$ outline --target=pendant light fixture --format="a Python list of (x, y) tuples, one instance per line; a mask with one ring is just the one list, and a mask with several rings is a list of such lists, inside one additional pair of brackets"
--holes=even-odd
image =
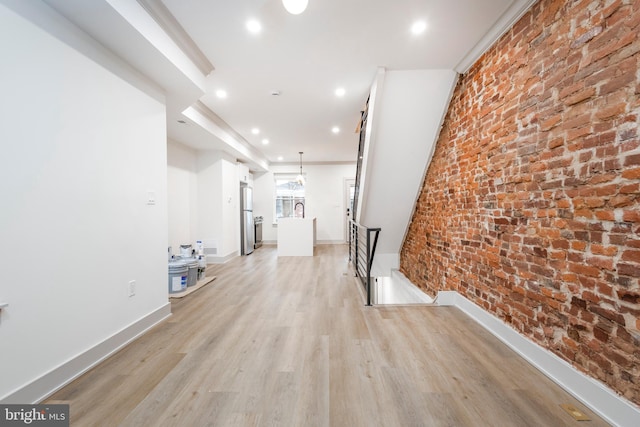
[(300, 14), (306, 10), (308, 4), (308, 0), (282, 0), (283, 5), (287, 11), (291, 14), (296, 15)]
[(305, 180), (303, 175), (302, 164), (302, 158), (303, 152), (299, 152), (300, 158), (300, 174), (297, 176), (296, 181), (299, 185), (305, 185)]

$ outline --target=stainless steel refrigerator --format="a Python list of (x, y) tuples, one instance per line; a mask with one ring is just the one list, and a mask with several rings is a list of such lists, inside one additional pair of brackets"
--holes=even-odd
[(252, 209), (252, 188), (247, 186), (242, 186), (241, 189), (241, 252), (242, 255), (247, 255), (253, 252), (255, 243), (253, 214)]

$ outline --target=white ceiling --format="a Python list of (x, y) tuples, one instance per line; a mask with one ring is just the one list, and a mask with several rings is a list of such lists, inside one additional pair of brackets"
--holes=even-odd
[[(199, 149), (224, 149), (259, 170), (268, 163), (297, 162), (302, 150), (305, 162), (335, 162), (356, 161), (358, 135), (354, 132), (377, 68), (397, 69), (453, 69), (461, 73), (534, 1), (525, 0), (310, 0), (307, 10), (300, 15), (289, 15), (279, 0), (116, 0), (44, 0), (50, 5), (167, 90), (168, 132), (170, 138)], [(176, 60), (151, 42), (152, 34), (143, 32), (144, 21), (122, 12), (133, 5), (145, 7), (176, 42), (200, 68), (201, 79), (183, 77), (189, 72), (176, 73)], [(206, 130), (182, 113), (185, 108), (195, 103), (219, 124), (218, 133)], [(245, 25), (248, 19), (256, 19), (263, 26), (260, 34), (250, 34)], [(419, 35), (411, 34), (410, 27), (417, 19), (427, 22), (427, 30)], [(247, 148), (242, 150), (229, 146), (229, 138)], [(220, 100), (214, 93), (223, 88), (229, 95)], [(339, 86), (347, 92), (340, 98), (334, 94)], [(252, 128), (260, 128), (260, 135), (251, 134)], [(330, 131), (334, 126), (341, 128), (337, 135)], [(207, 62), (215, 68), (209, 74)], [(261, 143), (265, 137), (269, 140), (268, 146)], [(219, 137), (222, 128), (226, 137)]]

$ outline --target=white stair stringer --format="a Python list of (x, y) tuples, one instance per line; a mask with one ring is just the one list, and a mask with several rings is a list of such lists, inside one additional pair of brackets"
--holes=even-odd
[(391, 276), (391, 269), (399, 269), (399, 253), (428, 167), (457, 81), (457, 73), (452, 70), (398, 70), (388, 71), (380, 68), (371, 89), (363, 154), (356, 222), (368, 227), (380, 227), (381, 231), (374, 258), (372, 276)]

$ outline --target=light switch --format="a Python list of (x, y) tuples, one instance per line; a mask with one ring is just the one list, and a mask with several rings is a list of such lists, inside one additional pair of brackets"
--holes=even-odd
[(128, 296), (131, 297), (135, 296), (136, 292), (136, 282), (135, 280), (131, 280), (128, 284)]
[(156, 201), (156, 195), (155, 191), (148, 191), (147, 194), (147, 205), (155, 205)]

